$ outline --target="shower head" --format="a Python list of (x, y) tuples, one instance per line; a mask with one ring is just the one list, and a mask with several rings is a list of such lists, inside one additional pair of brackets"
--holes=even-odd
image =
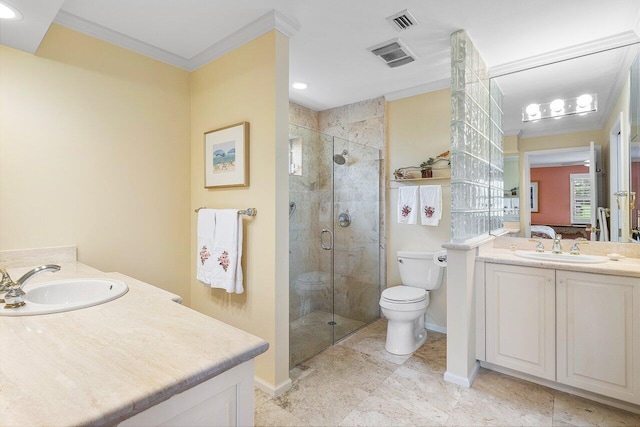
[(342, 154), (336, 154), (333, 156), (333, 160), (336, 164), (341, 165), (345, 164), (346, 161), (345, 156), (347, 156), (348, 152), (347, 150), (343, 150)]

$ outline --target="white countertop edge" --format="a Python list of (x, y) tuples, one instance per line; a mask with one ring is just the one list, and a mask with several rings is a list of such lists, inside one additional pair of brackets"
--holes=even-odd
[(476, 256), (476, 260), (491, 263), (514, 265), (520, 266), (544, 268), (560, 270), (584, 272), (629, 277), (640, 277), (640, 259), (630, 258), (625, 258), (618, 261), (608, 261), (604, 263), (592, 264), (567, 263), (536, 260), (516, 256), (514, 252), (508, 249), (498, 249), (494, 248), (483, 252)]

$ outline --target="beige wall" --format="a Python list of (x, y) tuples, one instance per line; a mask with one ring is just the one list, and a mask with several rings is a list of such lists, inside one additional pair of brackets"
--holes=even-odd
[(594, 141), (595, 145), (602, 145), (604, 150), (606, 141), (604, 140), (602, 130), (592, 130), (590, 131), (585, 131), (561, 134), (527, 138), (520, 138), (518, 141), (518, 150), (521, 155), (526, 151), (531, 151), (566, 148), (585, 146), (589, 146), (590, 141)]
[[(397, 168), (411, 165), (416, 166), (430, 157), (434, 157), (450, 148), (450, 91), (446, 89), (397, 100), (387, 103), (387, 123), (388, 145), (387, 170), (389, 175)], [(401, 284), (396, 258), (396, 251), (403, 250), (438, 251), (443, 243), (451, 241), (450, 228), (450, 180), (440, 180), (433, 183), (443, 185), (443, 215), (438, 227), (401, 224), (397, 224), (396, 207), (398, 194), (397, 183), (387, 190), (387, 216), (388, 220), (387, 231), (387, 287)], [(443, 287), (431, 293), (431, 302), (427, 309), (427, 323), (443, 328), (446, 327), (446, 282)]]
[(77, 244), (80, 261), (105, 271), (118, 271), (161, 287), (182, 296), (189, 303), (189, 226), (192, 215), (189, 202), (189, 74), (190, 73), (53, 24), (35, 56), (0, 45), (0, 250)]
[[(244, 219), (244, 242), (242, 263), (244, 274), (245, 294), (227, 294), (224, 290), (208, 288), (195, 279), (196, 239), (196, 220), (194, 215), (191, 227), (191, 304), (194, 309), (261, 337), (270, 343), (270, 349), (256, 359), (256, 375), (270, 385), (277, 387), (288, 381), (288, 222), (288, 164), (288, 39), (279, 32), (272, 31), (200, 68), (192, 74), (191, 101), (191, 212), (200, 205), (215, 208), (257, 208), (257, 217)], [(233, 124), (241, 121), (250, 122), (250, 187), (205, 189), (203, 181), (203, 132)]]

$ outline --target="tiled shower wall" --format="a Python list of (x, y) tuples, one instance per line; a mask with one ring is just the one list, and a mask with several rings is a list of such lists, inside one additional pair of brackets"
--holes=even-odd
[[(379, 283), (384, 287), (386, 277), (384, 247), (384, 217), (381, 213), (384, 205), (384, 177), (382, 168), (386, 142), (385, 131), (385, 102), (382, 97), (319, 112), (317, 112), (290, 102), (290, 122), (335, 137), (335, 148), (327, 143), (325, 148), (314, 148), (312, 167), (331, 171), (333, 153), (341, 153), (345, 148), (348, 152), (346, 165), (335, 167), (334, 185), (336, 214), (334, 221), (337, 225), (337, 214), (344, 211), (352, 215), (352, 224), (347, 228), (336, 227), (336, 257), (335, 308), (337, 314), (361, 321), (368, 321), (378, 316)], [(312, 264), (299, 263), (306, 254), (296, 254), (292, 248), (290, 267), (291, 305), (290, 316), (292, 320), (309, 313), (301, 312), (299, 299), (295, 291), (295, 279), (301, 273), (300, 268), (309, 269)], [(331, 188), (320, 187), (315, 202), (319, 210), (308, 213), (321, 220), (320, 227), (329, 226), (331, 207), (322, 201), (331, 199)], [(292, 236), (292, 247), (305, 242), (309, 243), (317, 237), (298, 222), (306, 220), (303, 215), (294, 214), (291, 220)], [(317, 270), (330, 271), (329, 260), (312, 248), (308, 260), (318, 260)], [(308, 306), (308, 310), (321, 309), (331, 311), (332, 294), (327, 290), (320, 306)], [(292, 190), (296, 187), (295, 176), (292, 180)], [(315, 197), (308, 194), (300, 195), (304, 198)], [(302, 183), (307, 179), (296, 179)], [(303, 204), (303, 212), (308, 208)]]
[(501, 108), (502, 96), (497, 85), (493, 84), (490, 91), (488, 68), (464, 30), (451, 35), (452, 62), (451, 67), (451, 213), (452, 240), (456, 242), (463, 242), (502, 228), (502, 211), (498, 209), (502, 204), (503, 187), (502, 114)]

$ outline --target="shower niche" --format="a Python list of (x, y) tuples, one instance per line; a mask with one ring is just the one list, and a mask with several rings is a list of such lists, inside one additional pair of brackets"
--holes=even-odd
[[(290, 124), (290, 191), (290, 217), (289, 221), (290, 259), (290, 368), (295, 366), (369, 323), (379, 318), (380, 266), (380, 150)], [(345, 219), (348, 213), (348, 227)]]

